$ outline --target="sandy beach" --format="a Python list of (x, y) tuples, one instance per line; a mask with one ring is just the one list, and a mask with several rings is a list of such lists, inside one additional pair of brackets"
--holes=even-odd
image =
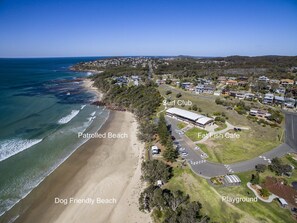
[[(138, 200), (140, 192), (144, 186), (140, 179), (141, 171), (140, 169), (144, 146), (137, 139), (136, 135), (137, 123), (130, 112), (116, 112), (112, 111), (108, 121), (98, 133), (127, 133), (128, 139), (121, 138), (113, 139), (106, 138), (100, 139), (90, 139), (74, 153), (58, 168), (49, 176), (18, 205), (24, 209), (26, 202), (30, 203), (30, 207), (15, 222), (55, 222), (59, 223), (70, 222), (130, 222), (151, 222), (149, 215), (139, 211), (138, 206)], [(81, 203), (71, 203), (71, 199), (77, 199), (74, 201), (84, 201)], [(95, 203), (87, 202), (94, 199)], [(57, 203), (58, 197), (61, 202)], [(101, 201), (97, 203), (96, 199)]]
[(96, 95), (96, 99), (94, 100), (99, 101), (103, 98), (103, 93), (99, 92), (97, 88), (93, 86), (94, 82), (94, 81), (88, 78), (85, 78), (83, 81), (83, 85), (88, 91), (92, 92)]

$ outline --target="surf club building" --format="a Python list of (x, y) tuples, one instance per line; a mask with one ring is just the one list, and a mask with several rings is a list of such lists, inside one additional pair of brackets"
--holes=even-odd
[(177, 108), (170, 108), (166, 110), (166, 114), (169, 116), (174, 117), (183, 121), (186, 121), (193, 124), (198, 126), (204, 128), (209, 125), (211, 125), (214, 121), (213, 119), (196, 113), (181, 109)]

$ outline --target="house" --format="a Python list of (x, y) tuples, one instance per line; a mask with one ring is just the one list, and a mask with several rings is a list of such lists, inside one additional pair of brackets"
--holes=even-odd
[(217, 80), (218, 80), (219, 83), (224, 84), (226, 83), (227, 78), (224, 76), (219, 76)]
[(227, 82), (226, 80), (226, 85), (233, 86), (237, 86), (238, 84), (239, 83), (235, 80), (228, 80)]
[(267, 118), (271, 116), (271, 114), (266, 111), (253, 108), (251, 109), (250, 110), (249, 115), (254, 116), (260, 117), (263, 118)]
[(204, 85), (200, 84), (195, 87), (195, 92), (196, 94), (200, 94), (204, 92)]
[(190, 82), (183, 82), (182, 84), (181, 82), (181, 87), (185, 89), (189, 89), (191, 87), (192, 83)]
[(280, 82), (280, 81), (276, 79), (272, 79), (268, 82), (271, 84), (279, 84)]
[(290, 108), (294, 108), (296, 103), (296, 100), (292, 98), (285, 98), (285, 104), (284, 102), (285, 107)]
[(263, 99), (263, 103), (266, 104), (272, 104), (274, 99), (274, 95), (269, 93), (265, 94), (265, 95)]
[(280, 84), (285, 87), (286, 86), (290, 85), (294, 85), (294, 80), (288, 79), (281, 79)]
[(267, 82), (269, 82), (270, 79), (268, 77), (264, 76), (260, 76), (258, 79), (258, 81)]
[(282, 207), (285, 208), (289, 205), (288, 204), (285, 199), (281, 198), (278, 198), (279, 201)]
[(280, 87), (276, 89), (275, 92), (279, 94), (285, 94), (286, 90), (284, 87)]
[(239, 86), (244, 87), (248, 85), (248, 82), (246, 81), (239, 81), (238, 84)]
[(195, 93), (198, 94), (205, 93), (209, 94), (213, 94), (213, 93), (215, 90), (215, 86), (213, 85), (206, 85), (200, 84), (196, 86), (195, 89)]
[(241, 99), (239, 100), (245, 99), (245, 95), (247, 95), (243, 92), (237, 92), (236, 94), (236, 98)]
[(245, 99), (248, 100), (253, 100), (255, 98), (255, 94), (251, 93), (246, 93), (245, 95)]
[(215, 92), (216, 87), (213, 85), (207, 85), (205, 86), (204, 87), (204, 93), (211, 94), (213, 94), (214, 90)]
[(275, 96), (274, 99), (274, 103), (277, 104), (282, 104), (280, 105), (284, 104), (285, 100), (283, 96)]
[(236, 91), (230, 91), (229, 94), (229, 96), (236, 97), (237, 93)]

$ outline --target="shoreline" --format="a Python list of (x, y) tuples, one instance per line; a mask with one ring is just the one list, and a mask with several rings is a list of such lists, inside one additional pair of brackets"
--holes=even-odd
[(104, 95), (103, 94), (103, 93), (99, 91), (96, 87), (93, 86), (94, 82), (94, 81), (89, 78), (84, 78), (82, 82), (82, 86), (88, 91), (94, 93), (96, 97), (95, 100), (96, 101), (100, 101), (102, 100)]
[[(119, 139), (114, 140), (102, 139), (91, 139), (81, 146), (37, 187), (33, 189), (31, 193), (11, 209), (18, 210), (25, 210), (14, 222), (32, 222), (38, 220), (38, 222), (80, 222), (86, 220), (89, 222), (118, 222), (125, 218), (127, 222), (151, 222), (149, 215), (143, 213), (138, 210), (138, 200), (139, 194), (144, 186), (140, 179), (141, 173), (140, 169), (143, 152), (143, 145), (138, 142), (135, 132), (137, 124), (131, 113), (125, 112), (116, 112), (112, 111), (109, 118), (98, 132), (103, 132), (125, 130), (130, 134), (131, 139), (127, 140)], [(72, 204), (66, 205), (53, 203), (56, 197), (64, 198), (76, 198), (81, 199), (90, 197), (113, 198), (117, 200), (116, 204), (93, 205), (83, 204)], [(12, 214), (9, 218), (3, 219), (5, 223), (14, 216)], [(127, 131), (127, 124), (130, 128)], [(135, 147), (129, 151), (130, 147)], [(30, 207), (26, 210), (26, 205)]]
[[(0, 222), (32, 222), (38, 220), (38, 222), (79, 222), (87, 220), (89, 222), (120, 222), (126, 219), (125, 222), (151, 222), (150, 215), (139, 211), (138, 204), (138, 198), (145, 184), (141, 181), (141, 165), (144, 154), (144, 145), (138, 141), (136, 135), (137, 123), (132, 113), (115, 111), (110, 111), (109, 116), (97, 133), (116, 132), (120, 131), (129, 132), (130, 139), (98, 139), (94, 138), (88, 139), (85, 143), (80, 146), (28, 194), (0, 217)], [(67, 205), (55, 204), (56, 197), (64, 198), (75, 198), (83, 200), (89, 198), (104, 198), (108, 195), (116, 200), (115, 204), (94, 205), (84, 204), (69, 204)], [(99, 92), (97, 88), (93, 86), (94, 81), (86, 77), (82, 83), (83, 87), (96, 95), (96, 100), (100, 101), (103, 97), (103, 93)], [(93, 185), (102, 182), (106, 181), (106, 188), (100, 190)], [(111, 166), (106, 160), (119, 160)], [(91, 192), (94, 190), (100, 193), (96, 195)], [(117, 149), (121, 156), (117, 155)], [(113, 185), (113, 181), (119, 183)], [(99, 188), (104, 187), (102, 184)], [(89, 193), (88, 197), (85, 193)], [(106, 213), (103, 217), (102, 213)]]

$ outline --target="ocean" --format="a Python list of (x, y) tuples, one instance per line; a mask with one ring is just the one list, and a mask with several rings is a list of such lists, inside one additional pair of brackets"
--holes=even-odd
[(88, 61), (101, 58), (44, 58), (40, 59), (0, 59), (0, 177), (0, 217), (29, 193), (76, 150), (80, 146), (87, 140), (78, 138), (78, 132), (93, 133), (97, 131), (109, 117), (109, 111), (103, 107), (96, 106), (91, 104), (95, 97), (93, 93), (86, 90), (76, 78), (87, 77), (87, 73), (70, 71), (69, 66), (82, 61)]

